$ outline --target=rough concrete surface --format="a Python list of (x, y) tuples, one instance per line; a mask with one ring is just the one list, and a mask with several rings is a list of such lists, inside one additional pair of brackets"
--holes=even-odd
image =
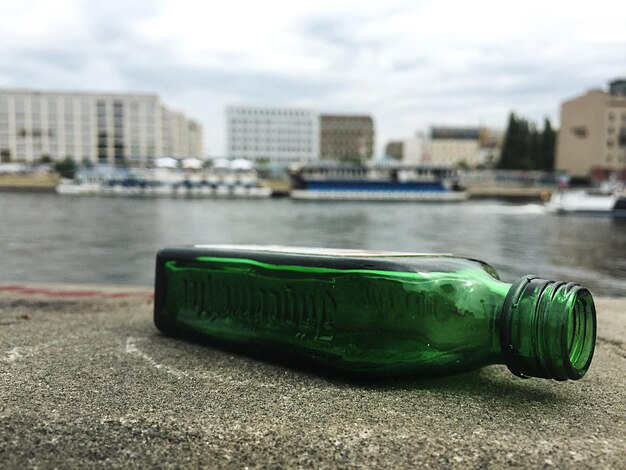
[(388, 467), (570, 467), (623, 468), (626, 456), (626, 299), (598, 299), (599, 336), (593, 365), (586, 377), (579, 381), (563, 383), (539, 379), (516, 379), (503, 365), (450, 377), (423, 379), (388, 384), (356, 384), (258, 360), (161, 335), (153, 326), (151, 291), (143, 289), (61, 286), (0, 286), (0, 468), (135, 467)]

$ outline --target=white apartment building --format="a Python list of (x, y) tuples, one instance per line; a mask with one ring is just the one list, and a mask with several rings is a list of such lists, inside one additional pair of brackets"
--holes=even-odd
[(202, 158), (202, 128), (198, 123), (189, 119), (182, 112), (170, 111), (165, 107), (161, 105), (162, 125), (162, 138), (163, 146), (162, 155), (177, 158)]
[(419, 165), (424, 163), (425, 139), (424, 134), (420, 132), (416, 132), (414, 136), (404, 140), (402, 143), (403, 152), (402, 157), (402, 163), (408, 165)]
[(135, 165), (145, 165), (157, 158), (166, 156), (178, 158), (202, 157), (202, 127), (179, 112), (172, 111), (162, 104), (158, 96), (151, 94), (132, 94), (41, 91), (18, 89), (0, 89), (0, 160), (5, 161), (32, 162), (48, 157), (55, 161), (70, 157), (79, 162), (88, 160), (92, 162), (113, 164), (125, 161)]
[(319, 160), (319, 120), (317, 114), (311, 110), (238, 106), (231, 106), (226, 108), (227, 130), (227, 157), (242, 158), (253, 160), (265, 160), (273, 164), (286, 164)]

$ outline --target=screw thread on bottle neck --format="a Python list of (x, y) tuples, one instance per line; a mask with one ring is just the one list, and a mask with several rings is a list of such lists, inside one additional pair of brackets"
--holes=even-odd
[(594, 301), (588, 290), (574, 283), (557, 282), (536, 278), (532, 276), (524, 276), (516, 281), (510, 288), (502, 308), (500, 327), (500, 340), (502, 354), (510, 371), (521, 377), (539, 377), (560, 380), (577, 380), (583, 377), (590, 365), (595, 347), (596, 331), (596, 319)]

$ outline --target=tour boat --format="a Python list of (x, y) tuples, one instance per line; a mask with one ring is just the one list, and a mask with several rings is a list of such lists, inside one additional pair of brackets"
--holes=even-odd
[(447, 167), (429, 166), (405, 166), (393, 165), (349, 166), (329, 163), (329, 164), (308, 165), (292, 168), (290, 172), (292, 183), (291, 197), (295, 199), (316, 200), (353, 200), (376, 201), (461, 201), (467, 199), (468, 195), (460, 185), (455, 170)]

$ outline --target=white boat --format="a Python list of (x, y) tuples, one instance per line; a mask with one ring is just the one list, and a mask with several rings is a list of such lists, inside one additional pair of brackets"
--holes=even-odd
[(626, 196), (620, 190), (614, 190), (598, 189), (596, 190), (559, 190), (554, 192), (546, 206), (548, 210), (554, 213), (565, 214), (577, 214), (604, 215), (618, 217), (626, 217)]
[(218, 167), (200, 171), (184, 171), (180, 169), (161, 168), (151, 169), (123, 169), (102, 166), (89, 169), (84, 169), (78, 172), (73, 180), (62, 180), (55, 190), (62, 195), (94, 195), (117, 196), (152, 197), (224, 198), (260, 198), (271, 197), (272, 189), (265, 186), (259, 181), (254, 168), (236, 169)]

